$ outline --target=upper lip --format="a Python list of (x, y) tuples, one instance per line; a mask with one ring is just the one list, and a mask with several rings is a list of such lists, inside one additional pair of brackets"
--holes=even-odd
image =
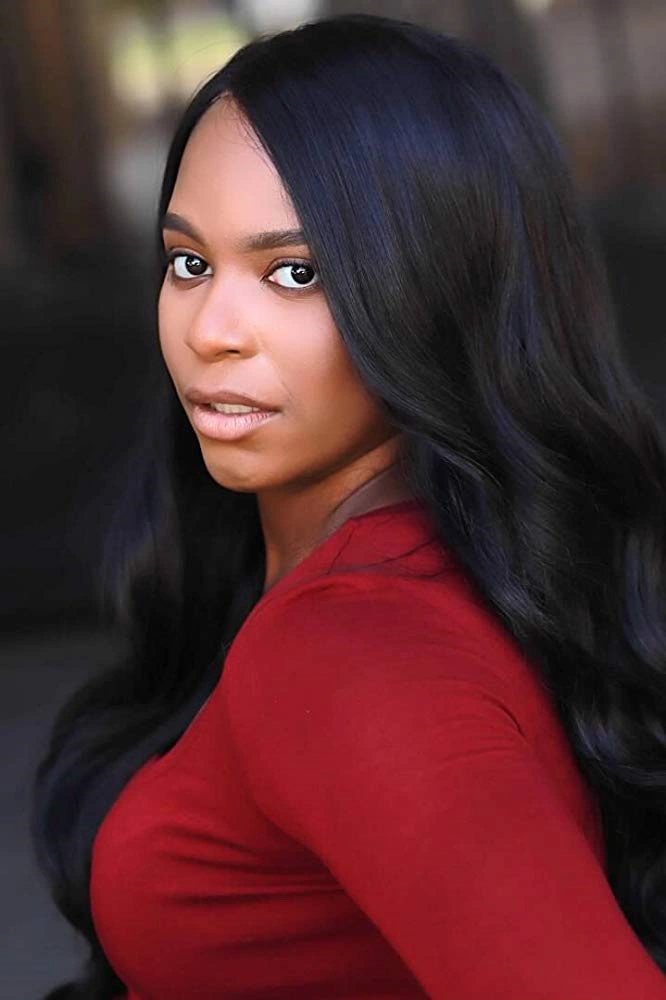
[(275, 411), (276, 408), (262, 401), (243, 393), (220, 389), (212, 389), (208, 390), (190, 386), (184, 393), (186, 397), (190, 402), (201, 405), (213, 403), (225, 403), (245, 405), (268, 411)]

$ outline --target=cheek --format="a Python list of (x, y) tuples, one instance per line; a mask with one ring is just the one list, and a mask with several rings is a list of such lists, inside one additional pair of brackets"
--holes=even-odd
[(182, 339), (182, 331), (183, 317), (179, 317), (177, 305), (165, 280), (160, 292), (158, 302), (158, 338), (161, 351), (168, 369), (173, 374), (172, 366), (179, 352), (180, 343)]
[(311, 299), (307, 309), (303, 311), (303, 315), (298, 336), (293, 342), (293, 356), (299, 355), (308, 366), (314, 379), (337, 378), (341, 370), (350, 364), (346, 349), (324, 296), (320, 294)]
[(364, 436), (386, 422), (378, 403), (365, 387), (354, 367), (344, 344), (328, 312), (326, 316), (314, 319), (295, 340), (291, 340), (288, 355), (283, 357), (283, 374), (289, 373), (290, 391), (302, 415), (306, 418), (313, 432), (313, 439), (339, 440), (358, 434)]
[(286, 385), (293, 403), (303, 415), (315, 416), (323, 409), (330, 411), (331, 403), (350, 392), (354, 379), (351, 363), (338, 332), (327, 309), (317, 305), (297, 316), (298, 322), (291, 321), (274, 341), (273, 364)]
[(168, 321), (169, 312), (167, 303), (168, 293), (164, 282), (161, 287), (158, 299), (158, 307), (157, 311), (158, 325), (158, 335), (160, 346), (163, 352), (167, 338), (166, 334)]

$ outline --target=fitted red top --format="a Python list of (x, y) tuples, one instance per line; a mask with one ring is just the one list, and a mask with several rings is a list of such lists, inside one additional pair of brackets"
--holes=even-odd
[(94, 920), (102, 946), (133, 1000), (333, 1000), (433, 997), (444, 1000), (665, 1000), (666, 980), (624, 918), (604, 876), (604, 852), (597, 808), (574, 763), (567, 740), (535, 670), (483, 604), (450, 554), (436, 541), (431, 523), (417, 501), (403, 501), (350, 518), (262, 597), (236, 635), (214, 694), (168, 754), (153, 758), (136, 773), (104, 820), (94, 844), (91, 890)]

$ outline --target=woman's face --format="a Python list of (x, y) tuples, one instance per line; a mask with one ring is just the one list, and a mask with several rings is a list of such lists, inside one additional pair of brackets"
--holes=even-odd
[[(385, 445), (396, 434), (355, 373), (332, 318), (311, 254), (298, 232), (299, 221), (276, 171), (230, 98), (215, 103), (199, 121), (187, 145), (164, 223), (164, 243), (170, 261), (158, 301), (161, 350), (179, 397), (198, 438), (206, 466), (217, 483), (236, 491), (300, 490), (327, 479)], [(230, 439), (228, 425), (241, 422), (214, 412), (208, 397), (224, 391), (244, 393), (277, 412)]]

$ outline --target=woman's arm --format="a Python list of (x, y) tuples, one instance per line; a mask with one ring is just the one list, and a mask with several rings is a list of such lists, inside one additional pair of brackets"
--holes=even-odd
[[(417, 644), (411, 632), (402, 643), (394, 619), (382, 634), (376, 620), (358, 614), (358, 599), (339, 602), (323, 589), (319, 603), (309, 594), (306, 615), (296, 599), (276, 600), (258, 614), (227, 664), (227, 711), (255, 798), (272, 820), (315, 852), (403, 959), (430, 997), (463, 1000), (614, 1000), (666, 998), (666, 979), (628, 924), (607, 883), (599, 860), (504, 703), (472, 680), (475, 666), (468, 650), (426, 637)], [(452, 657), (463, 657), (455, 678), (446, 666)]]

